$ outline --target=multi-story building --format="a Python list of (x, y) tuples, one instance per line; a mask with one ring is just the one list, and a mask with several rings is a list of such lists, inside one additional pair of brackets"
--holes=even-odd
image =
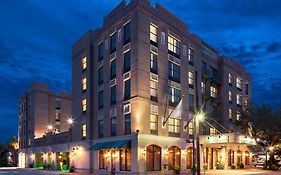
[(71, 118), (71, 99), (68, 93), (57, 93), (49, 90), (48, 85), (44, 83), (34, 82), (30, 86), (26, 92), (21, 94), (19, 98), (19, 122), (18, 133), (19, 149), (26, 150), (36, 146), (36, 140), (44, 138), (48, 133), (52, 133), (57, 134), (65, 132), (69, 130), (69, 124), (67, 123), (67, 119)]
[[(192, 153), (192, 143), (194, 126), (192, 121), (196, 112), (200, 109), (205, 113), (205, 121), (200, 124), (200, 133), (201, 165), (206, 164), (209, 169), (213, 169), (218, 161), (223, 161), (227, 167), (234, 163), (242, 162), (246, 165), (250, 165), (250, 153), (246, 145), (252, 144), (252, 139), (240, 135), (228, 133), (235, 131), (235, 121), (240, 119), (242, 109), (251, 101), (251, 78), (240, 64), (222, 55), (197, 36), (188, 31), (188, 27), (185, 23), (158, 4), (154, 7), (150, 5), (149, 0), (133, 0), (127, 5), (124, 0), (104, 18), (102, 27), (85, 33), (73, 46), (72, 51), (72, 114), (74, 122), (71, 128), (71, 141), (64, 151), (70, 153), (69, 162), (78, 171), (89, 171), (99, 173), (104, 173), (109, 171), (121, 174), (127, 173), (141, 174), (164, 171), (171, 174), (175, 168), (180, 167), (182, 172), (189, 171), (193, 164)], [(50, 152), (46, 148), (40, 151)]]

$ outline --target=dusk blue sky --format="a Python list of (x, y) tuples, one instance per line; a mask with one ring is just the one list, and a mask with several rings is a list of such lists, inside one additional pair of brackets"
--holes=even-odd
[[(18, 119), (18, 98), (20, 93), (24, 92), (33, 81), (47, 82), (52, 90), (65, 91), (71, 91), (71, 47), (74, 42), (89, 29), (94, 29), (101, 26), (103, 17), (121, 1), (119, 0), (30, 0), (1, 0), (0, 5), (0, 99), (0, 142), (5, 141), (13, 135), (17, 135)], [(281, 102), (281, 1), (262, 0), (223, 0), (190, 0), (158, 0), (161, 4), (188, 24), (190, 31), (195, 33), (219, 51), (243, 64), (252, 76), (253, 89), (253, 101), (255, 105), (266, 104), (276, 108)], [(155, 4), (155, 0), (150, 1)]]

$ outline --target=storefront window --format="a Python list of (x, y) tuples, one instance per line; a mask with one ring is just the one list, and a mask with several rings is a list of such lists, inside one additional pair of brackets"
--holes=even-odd
[(181, 152), (180, 148), (176, 147), (177, 146), (173, 146), (168, 149), (169, 154), (168, 155), (168, 169), (170, 170), (174, 170), (176, 166), (177, 167), (180, 167), (181, 156)]
[(187, 147), (186, 154), (186, 167), (187, 169), (191, 169), (193, 164), (193, 149), (194, 148), (190, 147), (188, 149)]
[(160, 147), (156, 145), (149, 145), (151, 146), (147, 146), (146, 151), (146, 165), (147, 171), (160, 171), (161, 169), (161, 147)]
[(131, 149), (129, 148), (123, 148), (125, 149), (120, 149), (120, 171), (131, 171)]
[(242, 163), (242, 153), (239, 149), (237, 152), (237, 164), (240, 163)]
[(231, 166), (231, 164), (234, 164), (234, 151), (230, 149), (228, 152), (228, 166)]
[(245, 151), (245, 165), (249, 165), (249, 151)]
[(99, 150), (99, 169), (105, 169), (106, 165), (106, 154), (105, 150)]

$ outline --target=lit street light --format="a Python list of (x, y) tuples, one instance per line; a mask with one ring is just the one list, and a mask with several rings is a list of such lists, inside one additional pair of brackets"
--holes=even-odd
[(52, 130), (53, 128), (53, 126), (51, 125), (49, 125), (47, 126), (48, 130)]
[(71, 118), (70, 117), (67, 121), (68, 124), (71, 125), (73, 124), (73, 119)]

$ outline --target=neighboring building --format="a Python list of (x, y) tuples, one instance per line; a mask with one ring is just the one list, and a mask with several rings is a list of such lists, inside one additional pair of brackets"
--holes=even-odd
[[(171, 173), (178, 165), (182, 172), (190, 171), (192, 164), (192, 144), (188, 142), (193, 138), (193, 126), (191, 121), (198, 108), (202, 107), (209, 125), (205, 123), (200, 125), (200, 134), (208, 136), (200, 138), (202, 150), (201, 166), (205, 163), (209, 169), (213, 169), (219, 160), (224, 161), (227, 168), (232, 163), (243, 162), (250, 165), (250, 155), (247, 145), (253, 144), (252, 140), (236, 134), (220, 135), (215, 134), (235, 131), (234, 122), (240, 119), (242, 109), (248, 105), (251, 98), (251, 78), (240, 64), (220, 54), (196, 35), (189, 32), (186, 24), (158, 4), (153, 8), (147, 0), (133, 0), (128, 4), (122, 2), (111, 12), (105, 17), (101, 28), (86, 33), (73, 45), (72, 52), (72, 114), (74, 121), (71, 131), (71, 143), (66, 144), (64, 152), (68, 152), (70, 165), (75, 166), (76, 171), (89, 171), (99, 173), (111, 171), (121, 174), (125, 172), (144, 174), (148, 172), (166, 171)], [(173, 113), (170, 118), (166, 118), (180, 102), (182, 106), (180, 116)], [(44, 147), (40, 152), (58, 152), (50, 147)]]
[(49, 90), (48, 85), (44, 83), (34, 82), (28, 89), (28, 91), (20, 95), (19, 100), (19, 122), (18, 135), (19, 149), (26, 150), (33, 147), (38, 146), (37, 141), (45, 138), (47, 134), (51, 133), (56, 134), (63, 133), (69, 130), (69, 125), (66, 120), (71, 117), (71, 97), (66, 93), (57, 93)]

